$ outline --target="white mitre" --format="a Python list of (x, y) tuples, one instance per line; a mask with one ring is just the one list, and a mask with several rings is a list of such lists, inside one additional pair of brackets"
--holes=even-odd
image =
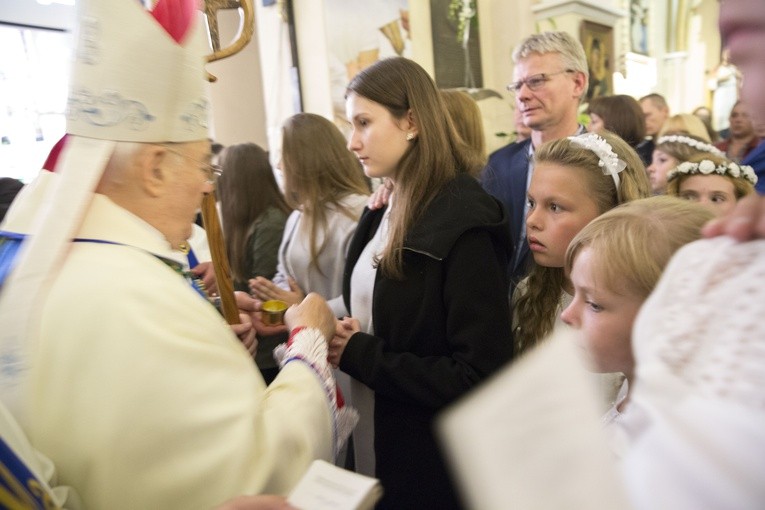
[(208, 52), (204, 24), (194, 22), (179, 45), (168, 34), (138, 2), (121, 0), (78, 0), (78, 14), (77, 47), (72, 71), (67, 109), (67, 130), (69, 134), (107, 140), (145, 142), (184, 142), (208, 138), (208, 121), (209, 103), (203, 69), (204, 55)]
[[(43, 300), (51, 279), (66, 256), (67, 247), (77, 232), (104, 170), (118, 142), (185, 142), (208, 139), (209, 102), (204, 71), (204, 55), (209, 52), (205, 30), (200, 13), (191, 9), (191, 25), (177, 43), (149, 12), (136, 0), (78, 0), (76, 42), (67, 111), (67, 133), (71, 135), (56, 167), (57, 178), (48, 188), (17, 259), (17, 265), (5, 283), (0, 294), (0, 397), (23, 424), (25, 418), (20, 397), (26, 374), (30, 367), (29, 353), (34, 349), (34, 327), (30, 322)], [(168, 2), (168, 6), (177, 6), (178, 2)]]

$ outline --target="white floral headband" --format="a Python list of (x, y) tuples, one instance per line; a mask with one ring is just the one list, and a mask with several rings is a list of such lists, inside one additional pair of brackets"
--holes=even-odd
[(680, 143), (691, 147), (697, 150), (710, 153), (721, 157), (725, 157), (725, 155), (722, 151), (710, 144), (682, 135), (666, 135), (659, 138), (656, 143), (656, 146), (666, 143)]
[(668, 172), (667, 177), (668, 182), (676, 178), (681, 174), (688, 175), (695, 175), (699, 174), (706, 175), (714, 174), (723, 175), (729, 175), (734, 178), (742, 178), (748, 180), (752, 185), (756, 185), (758, 178), (751, 166), (743, 165), (739, 165), (733, 162), (727, 162), (717, 165), (712, 161), (706, 159), (697, 163), (691, 162), (684, 162)]
[(619, 173), (623, 171), (627, 165), (625, 161), (621, 160), (613, 150), (612, 146), (600, 135), (593, 133), (586, 133), (581, 135), (568, 137), (571, 142), (593, 152), (599, 159), (599, 165), (605, 175), (610, 175), (613, 179), (618, 197), (620, 197), (620, 180)]

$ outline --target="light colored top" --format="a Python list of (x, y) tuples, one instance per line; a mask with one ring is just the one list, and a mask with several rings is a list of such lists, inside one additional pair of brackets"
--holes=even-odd
[[(390, 213), (392, 206), (393, 195), (391, 195), (388, 207), (384, 214), (379, 227), (371, 240), (367, 243), (355, 264), (351, 278), (351, 307), (354, 317), (359, 321), (361, 331), (370, 334), (374, 334), (372, 309), (374, 289), (378, 269), (374, 260), (382, 253), (388, 240)], [(355, 470), (370, 477), (375, 475), (374, 428), (374, 392), (369, 387), (355, 379), (351, 378), (351, 392), (353, 404), (359, 412), (360, 419), (354, 433)]]
[(441, 414), (438, 424), (444, 450), (452, 461), (453, 472), (460, 485), (466, 506), (473, 509), (488, 510), (506, 510), (510, 508), (545, 510), (558, 510), (564, 508), (596, 510), (630, 510), (599, 423), (598, 400), (578, 356), (574, 332), (557, 329), (551, 337), (496, 374), (484, 384)]
[(249, 354), (216, 310), (190, 287), (186, 281), (155, 256), (178, 258), (161, 234), (102, 195), (95, 195), (77, 237), (111, 241), (124, 244), (74, 243), (44, 302), (40, 304), (38, 345), (27, 391), (31, 421), (24, 426), (33, 445), (53, 460), (64, 482), (78, 490), (85, 508), (104, 509), (167, 508), (208, 509), (236, 495), (259, 493), (286, 494), (315, 458), (332, 458), (332, 425), (330, 404), (320, 379), (306, 363), (290, 362), (267, 389)]
[(367, 195), (347, 195), (341, 202), (353, 213), (353, 219), (330, 205), (327, 214), (327, 224), (324, 230), (318, 232), (317, 246), (325, 245), (318, 257), (318, 268), (311, 264), (310, 235), (310, 225), (302, 211), (297, 210), (292, 212), (285, 226), (284, 235), (279, 250), (279, 262), (273, 282), (285, 290), (289, 290), (288, 277), (292, 277), (305, 293), (316, 292), (327, 300), (336, 317), (347, 315), (342, 297), (342, 284), (346, 257), (349, 245), (357, 226), (358, 220), (368, 200)]
[(613, 404), (601, 418), (606, 435), (609, 441), (609, 445), (613, 453), (620, 458), (625, 454), (629, 445), (629, 433), (622, 424), (622, 418), (624, 415), (624, 410), (620, 410), (620, 406), (624, 403), (629, 393), (629, 384), (627, 379), (625, 378)]
[[(614, 402), (624, 379), (623, 373), (590, 373), (590, 377), (598, 392), (601, 397), (600, 401), (602, 406), (601, 411), (605, 412)], [(562, 290), (555, 314), (556, 319), (553, 326), (553, 330), (547, 336), (551, 337), (557, 333), (564, 333), (573, 329), (561, 319), (561, 312), (570, 305), (574, 296)], [(518, 285), (513, 296), (513, 304), (515, 304), (520, 296), (527, 292), (529, 278), (525, 277)], [(514, 310), (513, 311), (513, 331), (522, 326)]]

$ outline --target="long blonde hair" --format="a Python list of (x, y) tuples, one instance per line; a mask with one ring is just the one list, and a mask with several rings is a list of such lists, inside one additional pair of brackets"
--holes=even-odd
[[(607, 131), (599, 134), (607, 141), (620, 160), (626, 162), (626, 167), (619, 174), (619, 187), (617, 191), (613, 177), (605, 173), (600, 165), (600, 159), (593, 151), (564, 138), (543, 144), (535, 153), (535, 164), (550, 163), (573, 169), (571, 178), (584, 177), (587, 181), (586, 189), (590, 192), (589, 199), (594, 201), (600, 215), (622, 203), (651, 196), (650, 185), (642, 161), (635, 151), (619, 137)], [(517, 348), (519, 353), (529, 349), (546, 336), (553, 328), (558, 312), (561, 294), (566, 280), (564, 269), (560, 267), (546, 267), (534, 264), (524, 286), (520, 287), (513, 297), (517, 322), (514, 336)]]
[(330, 121), (318, 115), (309, 113), (300, 113), (288, 118), (283, 127), (282, 158), (282, 168), (284, 172), (285, 198), (290, 206), (301, 211), (309, 220), (311, 264), (318, 269), (318, 257), (324, 247), (323, 242), (320, 247), (317, 240), (319, 233), (327, 227), (327, 212), (330, 205), (352, 220), (358, 220), (358, 215), (342, 204), (343, 198), (351, 194), (368, 195), (369, 189), (363, 175), (363, 171), (358, 161), (346, 147), (346, 141), (339, 129)]
[(411, 115), (417, 128), (417, 136), (411, 142), (396, 168), (394, 178), (396, 196), (390, 218), (390, 235), (389, 240), (380, 257), (379, 265), (386, 276), (395, 279), (403, 279), (403, 250), (406, 234), (445, 184), (453, 179), (460, 173), (476, 174), (483, 166), (482, 157), (458, 136), (435, 83), (425, 70), (413, 61), (405, 58), (395, 57), (379, 61), (359, 73), (348, 85), (348, 93), (354, 93), (386, 108), (395, 119), (399, 120)]
[(628, 292), (644, 299), (651, 293), (672, 255), (683, 246), (700, 238), (702, 226), (714, 217), (714, 213), (699, 204), (668, 196), (656, 196), (622, 204), (593, 220), (573, 238), (567, 250), (565, 260), (565, 272), (570, 275), (575, 259), (583, 249), (589, 248), (594, 256), (598, 283), (613, 292), (621, 294)]

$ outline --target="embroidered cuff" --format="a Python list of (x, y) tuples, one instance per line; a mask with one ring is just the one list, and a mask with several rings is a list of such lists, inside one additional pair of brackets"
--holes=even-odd
[(287, 343), (281, 344), (274, 349), (274, 357), (282, 369), (289, 362), (297, 361), (305, 363), (315, 372), (321, 382), (329, 401), (333, 424), (333, 452), (337, 455), (358, 421), (358, 412), (349, 406), (343, 406), (342, 397), (338, 398), (339, 389), (337, 389), (335, 380), (328, 362), (328, 348), (327, 343), (320, 331), (314, 328), (298, 327), (291, 331), (290, 338)]

